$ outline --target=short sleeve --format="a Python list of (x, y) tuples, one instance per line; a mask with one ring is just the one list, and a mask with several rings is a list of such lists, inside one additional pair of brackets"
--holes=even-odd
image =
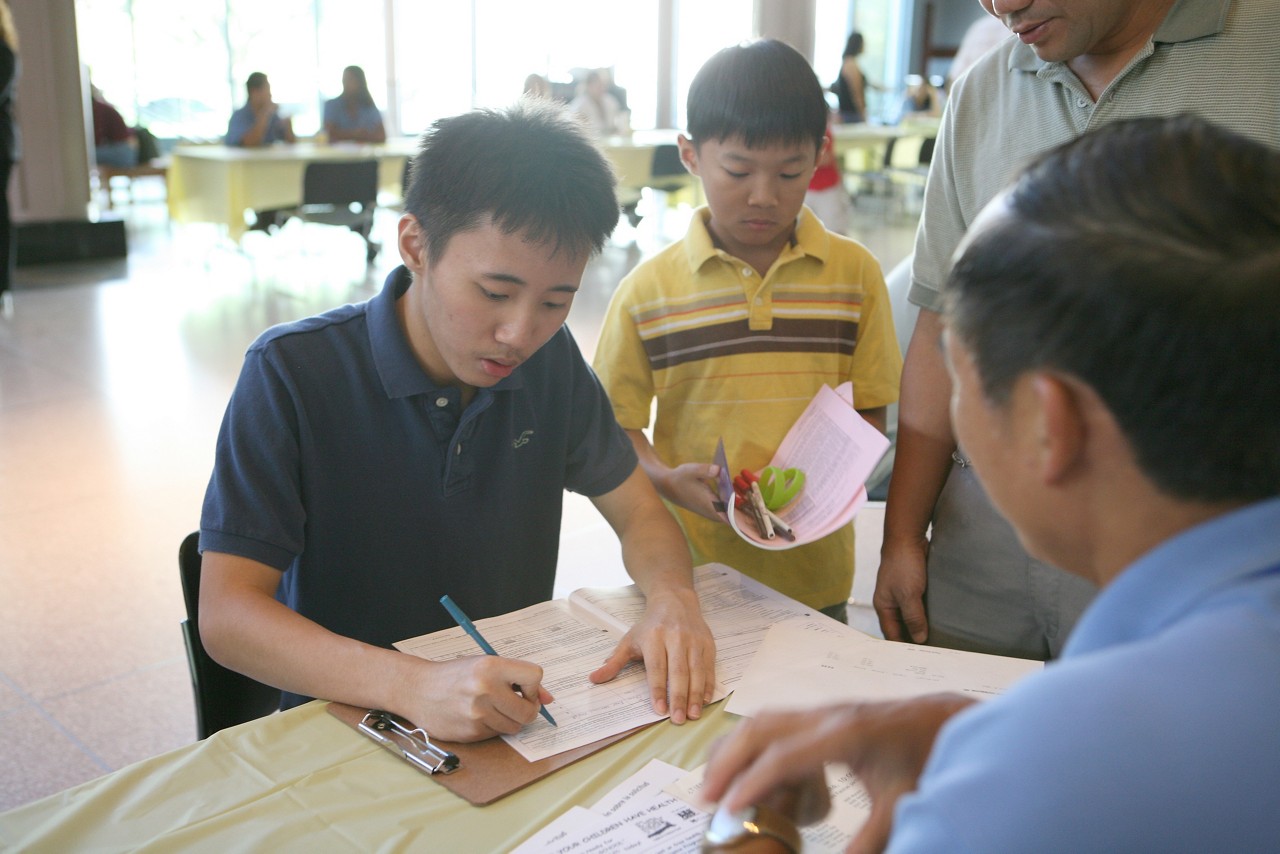
[(597, 343), (593, 367), (612, 403), (617, 420), (625, 429), (638, 430), (648, 427), (654, 393), (653, 373), (631, 310), (634, 292), (633, 280), (628, 276), (619, 286), (609, 304)]
[(287, 381), (269, 357), (269, 351), (254, 346), (248, 354), (225, 414), (217, 442), (214, 469), (207, 489), (201, 517), (201, 548), (249, 558), (284, 571), (303, 547), (305, 514), (302, 502), (297, 410)]
[(864, 294), (857, 341), (854, 351), (849, 378), (853, 384), (855, 409), (875, 409), (898, 401), (902, 361), (887, 291), (879, 265), (873, 262), (866, 265), (867, 272), (864, 278)]
[(244, 137), (252, 127), (253, 121), (252, 111), (242, 109), (234, 111), (230, 118), (224, 144), (231, 146), (239, 146), (243, 144)]
[(566, 488), (589, 497), (602, 495), (620, 486), (634, 470), (638, 462), (634, 447), (615, 417), (613, 408), (594, 371), (588, 366), (570, 335), (566, 332), (574, 365), (572, 374), (574, 381), (571, 405), (571, 439), (569, 455), (566, 464)]
[(908, 296), (910, 302), (930, 311), (941, 312), (943, 307), (943, 287), (950, 268), (952, 256), (968, 227), (961, 210), (956, 185), (954, 154), (956, 146), (953, 118), (964, 108), (957, 102), (962, 93), (962, 84), (953, 95), (941, 123), (926, 185), (925, 199), (915, 243), (912, 265), (912, 281)]

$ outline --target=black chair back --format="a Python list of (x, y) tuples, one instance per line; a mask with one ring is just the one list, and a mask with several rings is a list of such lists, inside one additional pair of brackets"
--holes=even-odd
[(199, 533), (194, 531), (184, 539), (179, 549), (179, 566), (187, 617), (181, 625), (187, 652), (195, 702), (198, 739), (203, 739), (222, 729), (262, 717), (277, 710), (281, 700), (281, 690), (260, 683), (240, 673), (227, 669), (212, 659), (205, 650), (199, 636), (198, 617), (201, 558), (198, 545)]
[(330, 205), (344, 208), (353, 203), (359, 203), (371, 211), (376, 202), (378, 190), (378, 162), (374, 159), (353, 161), (318, 161), (308, 163), (304, 171), (303, 205)]

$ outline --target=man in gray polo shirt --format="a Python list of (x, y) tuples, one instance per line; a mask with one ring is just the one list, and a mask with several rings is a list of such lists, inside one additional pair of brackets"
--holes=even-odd
[[(1040, 659), (1056, 656), (1094, 590), (1087, 583), (1027, 556), (1012, 529), (993, 509), (953, 437), (948, 408), (950, 386), (939, 348), (941, 291), (954, 249), (978, 212), (1033, 155), (1118, 119), (1191, 112), (1280, 148), (1280, 4), (1272, 0), (980, 0), (1015, 36), (987, 55), (955, 83), (938, 138), (916, 245), (910, 299), (922, 308), (908, 351), (902, 378), (897, 451), (886, 512), (884, 543), (874, 602), (885, 637)], [(1034, 287), (1034, 270), (1027, 270), (1027, 287)]]

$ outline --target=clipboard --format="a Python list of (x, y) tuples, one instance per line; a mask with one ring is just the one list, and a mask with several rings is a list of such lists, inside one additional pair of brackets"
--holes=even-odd
[[(457, 767), (447, 773), (429, 773), (416, 763), (411, 763), (428, 777), (474, 805), (481, 806), (494, 802), (552, 773), (652, 725), (647, 724), (556, 755), (532, 762), (527, 760), (500, 738), (496, 737), (481, 742), (463, 743), (431, 741), (434, 746), (458, 757)], [(358, 732), (369, 710), (330, 701), (327, 711), (340, 721)]]

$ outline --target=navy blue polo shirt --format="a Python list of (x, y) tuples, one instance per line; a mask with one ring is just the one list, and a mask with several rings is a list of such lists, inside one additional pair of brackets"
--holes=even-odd
[(251, 345), (223, 421), (201, 521), (201, 548), (250, 558), (283, 571), (279, 598), (296, 611), (335, 632), (379, 646), (453, 625), (438, 599), (447, 592), (473, 619), (501, 614), (552, 598), (564, 489), (595, 497), (615, 489), (638, 464), (632, 444), (615, 420), (607, 396), (564, 326), (535, 354), (495, 386), (479, 390), (464, 411), (457, 388), (437, 386), (419, 367), (396, 315), (395, 302), (411, 283), (403, 266), (389, 276), (382, 292), (369, 301), (273, 328)]

